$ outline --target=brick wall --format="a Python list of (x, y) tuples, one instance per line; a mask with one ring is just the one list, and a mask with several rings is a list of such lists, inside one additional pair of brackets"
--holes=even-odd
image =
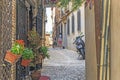
[[(16, 64), (12, 65), (10, 64), (5, 61), (4, 62), (4, 57), (7, 49), (8, 51), (11, 47), (13, 43), (16, 39), (16, 36), (17, 32), (16, 34), (17, 29), (16, 26), (17, 22), (16, 20), (18, 16), (16, 11), (19, 9), (16, 9), (17, 5), (16, 6), (16, 1), (21, 1), (19, 0), (0, 0), (0, 80), (16, 80), (16, 66), (17, 68)], [(23, 3), (23, 6), (25, 6), (24, 10), (25, 10), (25, 11), (23, 11), (21, 11), (21, 7), (20, 9), (21, 13), (20, 14), (25, 16), (22, 16), (22, 19), (21, 16), (19, 16), (20, 19), (18, 19), (24, 22), (24, 23), (21, 23), (25, 26), (20, 26), (18, 27), (22, 27), (22, 31), (26, 31), (27, 28), (25, 22), (26, 24), (27, 22), (26, 20), (27, 16), (26, 14), (26, 7)], [(25, 13), (23, 15), (23, 12)], [(26, 41), (26, 36), (25, 39)], [(22, 0), (24, 1), (26, 0)], [(23, 34), (22, 36), (24, 36)], [(21, 80), (20, 78), (19, 80)], [(24, 20), (26, 21), (23, 21)], [(24, 29), (26, 30), (23, 30)]]

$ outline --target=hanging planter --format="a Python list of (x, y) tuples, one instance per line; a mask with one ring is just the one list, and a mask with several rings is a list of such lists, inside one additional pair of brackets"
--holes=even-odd
[(25, 67), (26, 67), (30, 64), (31, 60), (22, 59), (21, 65)]
[(48, 48), (45, 46), (41, 46), (39, 49), (40, 57), (41, 55), (43, 59), (48, 58), (49, 60), (50, 56), (48, 52)]
[(27, 48), (25, 48), (22, 54), (22, 60), (21, 65), (25, 67), (27, 67), (34, 57), (33, 51), (31, 49)]
[(5, 57), (5, 59), (4, 60), (12, 64), (13, 64), (19, 59), (21, 55), (17, 55), (12, 53), (11, 51), (7, 51)]
[(11, 49), (7, 51), (5, 56), (4, 60), (10, 63), (10, 64), (14, 64), (16, 61), (17, 63), (17, 61), (21, 56), (22, 51), (23, 53), (24, 47), (24, 41), (22, 40), (16, 40)]

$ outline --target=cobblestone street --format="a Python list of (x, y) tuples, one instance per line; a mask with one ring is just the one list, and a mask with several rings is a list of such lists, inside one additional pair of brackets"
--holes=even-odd
[(50, 57), (50, 59), (45, 59), (44, 62), (42, 71), (41, 75), (49, 76), (51, 79), (52, 80), (85, 80), (85, 60), (77, 60), (78, 56), (79, 55), (75, 52), (70, 50), (64, 49), (57, 49), (59, 48), (54, 49), (50, 48), (52, 49), (49, 49)]

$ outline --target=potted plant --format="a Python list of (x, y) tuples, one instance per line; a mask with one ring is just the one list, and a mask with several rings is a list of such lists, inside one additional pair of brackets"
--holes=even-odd
[(32, 80), (39, 80), (39, 79), (41, 76), (41, 71), (40, 70), (36, 70), (32, 72), (31, 75)]
[(5, 59), (4, 60), (12, 64), (16, 62), (20, 57), (24, 49), (24, 41), (22, 40), (16, 40), (11, 49), (6, 51)]
[(28, 48), (25, 48), (22, 54), (22, 60), (21, 65), (26, 67), (27, 66), (28, 66), (30, 62), (31, 62), (34, 57), (34, 54), (32, 50)]
[(39, 52), (41, 56), (42, 54), (43, 60), (45, 58), (49, 58), (50, 56), (48, 52), (48, 48), (46, 46), (42, 46), (39, 48)]
[[(35, 64), (34, 65), (34, 67), (37, 67), (37, 64), (42, 63), (40, 62), (41, 58), (40, 60), (38, 49), (41, 47), (42, 43), (41, 38), (37, 31), (33, 28), (32, 30), (28, 32), (28, 35), (29, 47), (32, 48), (33, 52), (35, 53), (35, 57), (33, 61), (31, 63)], [(33, 65), (32, 66), (33, 68)]]
[(42, 45), (41, 40), (41, 38), (39, 34), (33, 29), (34, 30), (29, 31), (28, 34), (29, 45), (30, 49), (31, 47), (35, 53), (37, 53), (37, 49)]

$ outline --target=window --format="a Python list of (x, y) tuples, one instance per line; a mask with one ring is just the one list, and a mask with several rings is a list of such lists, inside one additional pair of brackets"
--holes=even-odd
[(81, 13), (80, 9), (77, 13), (77, 30), (80, 31), (81, 31)]
[(72, 21), (71, 19), (72, 23), (72, 33), (76, 32), (75, 31), (74, 26), (75, 28), (74, 23), (74, 15), (72, 15)]
[(68, 18), (67, 27), (67, 33), (69, 36), (70, 32), (70, 22)]

